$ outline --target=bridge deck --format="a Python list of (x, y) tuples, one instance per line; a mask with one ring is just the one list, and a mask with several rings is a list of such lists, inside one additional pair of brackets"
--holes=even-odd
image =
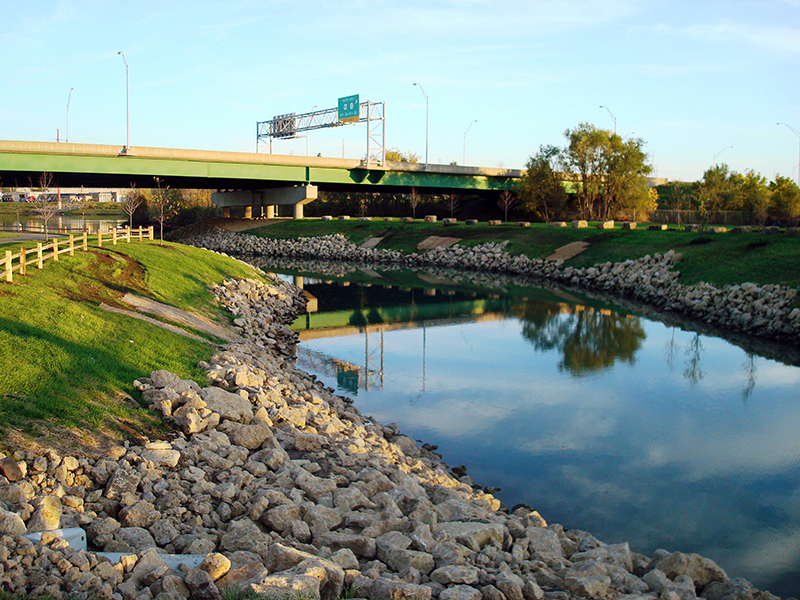
[(140, 187), (152, 187), (154, 176), (174, 187), (228, 189), (254, 189), (311, 183), (323, 190), (346, 190), (376, 188), (370, 191), (406, 191), (413, 186), (425, 191), (454, 190), (471, 190), (477, 193), (507, 189), (523, 174), (520, 170), (462, 166), (388, 162), (383, 166), (365, 165), (361, 160), (330, 158), (164, 148), (132, 147), (128, 153), (121, 153), (121, 146), (0, 140), (0, 177), (7, 186), (12, 182), (23, 186), (37, 179), (42, 172), (53, 173), (54, 185), (75, 187), (82, 185), (125, 187), (134, 184)]

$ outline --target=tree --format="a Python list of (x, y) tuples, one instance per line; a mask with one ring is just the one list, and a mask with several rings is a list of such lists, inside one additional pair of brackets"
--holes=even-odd
[(608, 136), (607, 156), (605, 162), (607, 171), (604, 175), (603, 209), (601, 216), (607, 219), (613, 217), (618, 210), (626, 210), (632, 212), (636, 220), (636, 212), (650, 212), (657, 207), (657, 192), (647, 187), (647, 177), (651, 171), (651, 167), (645, 163), (647, 156), (643, 149), (644, 143), (640, 138), (629, 138), (624, 140), (614, 132)]
[(132, 185), (130, 191), (125, 196), (122, 203), (124, 210), (129, 217), (129, 228), (132, 228), (133, 215), (139, 207), (145, 202), (145, 197), (142, 191), (136, 189), (135, 185)]
[(163, 233), (164, 223), (169, 221), (177, 212), (178, 204), (174, 195), (168, 186), (162, 185), (162, 181), (159, 177), (154, 177), (156, 186), (152, 191), (150, 206), (151, 213), (160, 226), (160, 245), (163, 245)]
[(556, 169), (561, 152), (560, 148), (550, 145), (541, 145), (537, 154), (529, 159), (524, 173), (518, 185), (517, 192), (521, 200), (521, 207), (527, 212), (538, 215), (546, 222), (555, 219), (560, 219), (567, 203), (567, 194), (560, 176)]
[(402, 152), (396, 148), (391, 148), (385, 152), (385, 161), (408, 163), (418, 163), (420, 156), (412, 152)]
[(738, 210), (741, 206), (741, 195), (740, 190), (741, 176), (734, 172), (730, 172), (726, 163), (709, 168), (705, 172), (699, 186), (699, 195), (704, 207), (709, 213), (717, 211), (730, 210)]
[(602, 193), (603, 180), (607, 172), (608, 167), (607, 162), (608, 155), (607, 148), (609, 144), (609, 132), (599, 129), (588, 123), (582, 123), (573, 130), (567, 129), (564, 134), (567, 139), (567, 146), (562, 153), (562, 164), (565, 170), (578, 183), (576, 196), (579, 216), (588, 219), (592, 219), (598, 214)]
[(751, 169), (745, 173), (741, 186), (742, 208), (751, 212), (754, 218), (758, 224), (763, 225), (768, 215), (771, 202), (772, 193), (767, 183), (767, 179)]
[(82, 218), (82, 226), (86, 229), (85, 216), (86, 210), (92, 206), (92, 197), (83, 193), (83, 186), (81, 186), (81, 193), (76, 199), (75, 203), (76, 207), (80, 210)]
[(453, 218), (454, 212), (458, 206), (460, 202), (460, 198), (456, 196), (453, 192), (445, 195), (443, 201), (450, 214), (450, 217)]
[(411, 193), (409, 197), (409, 202), (411, 206), (412, 210), (412, 218), (415, 218), (415, 211), (421, 200), (421, 195), (417, 192), (415, 187), (412, 187)]
[(795, 224), (800, 216), (800, 189), (794, 181), (786, 177), (776, 175), (775, 180), (770, 185), (770, 189), (772, 193), (772, 216), (781, 219), (787, 220)]
[(40, 193), (36, 200), (33, 201), (34, 209), (42, 218), (44, 222), (45, 240), (49, 242), (49, 222), (52, 217), (59, 213), (59, 207), (53, 196), (49, 191), (52, 186), (53, 177), (51, 173), (43, 172), (39, 179), (39, 189)]
[(508, 210), (517, 204), (517, 198), (513, 195), (511, 191), (507, 190), (503, 190), (500, 194), (497, 201), (498, 206), (504, 211), (504, 221), (508, 222)]
[(583, 123), (574, 129), (564, 131), (569, 145), (562, 152), (562, 164), (565, 170), (578, 185), (577, 197), (580, 216), (587, 219), (612, 217), (619, 209), (645, 206), (652, 198), (648, 196), (646, 178), (652, 168), (644, 162), (647, 156), (643, 150), (644, 142), (638, 138), (623, 139), (618, 135), (607, 130), (597, 129), (594, 125)]

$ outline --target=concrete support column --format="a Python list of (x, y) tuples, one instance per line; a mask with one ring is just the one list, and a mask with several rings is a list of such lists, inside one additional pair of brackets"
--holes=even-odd
[(244, 218), (248, 219), (252, 219), (253, 217), (253, 207), (251, 206), (245, 206), (244, 209)]
[(304, 217), (304, 212), (303, 205), (299, 203), (294, 205), (294, 219), (303, 219)]
[(223, 210), (223, 217), (226, 218), (230, 218), (230, 207), (224, 207)]
[(275, 217), (275, 205), (267, 205), (266, 208), (266, 218), (269, 219), (274, 219)]
[(304, 288), (304, 277), (302, 276), (295, 276), (293, 277), (294, 281), (294, 285), (299, 288), (302, 289)]

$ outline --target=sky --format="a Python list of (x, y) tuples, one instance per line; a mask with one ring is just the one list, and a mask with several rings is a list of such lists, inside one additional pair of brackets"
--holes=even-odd
[[(657, 177), (694, 182), (716, 161), (739, 173), (752, 169), (772, 180), (776, 174), (798, 178), (800, 143), (800, 128), (800, 0), (369, 0), (322, 1), (246, 0), (208, 1), (0, 0), (3, 19), (0, 53), (0, 140), (65, 141), (80, 143), (126, 145), (126, 66), (127, 61), (130, 145), (241, 152), (256, 152), (256, 123), (280, 114), (334, 108), (338, 98), (359, 93), (360, 100), (386, 103), (385, 146), (425, 158), (427, 138), (428, 162), (521, 169), (542, 144), (565, 145), (564, 131), (585, 122), (643, 140)], [(366, 123), (310, 132), (307, 138), (274, 142), (273, 153), (358, 158), (366, 154)]]

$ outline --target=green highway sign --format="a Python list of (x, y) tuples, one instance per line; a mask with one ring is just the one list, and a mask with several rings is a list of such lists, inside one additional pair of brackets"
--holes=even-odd
[(359, 94), (343, 97), (338, 99), (338, 120), (346, 122), (358, 122), (360, 118), (360, 111)]

